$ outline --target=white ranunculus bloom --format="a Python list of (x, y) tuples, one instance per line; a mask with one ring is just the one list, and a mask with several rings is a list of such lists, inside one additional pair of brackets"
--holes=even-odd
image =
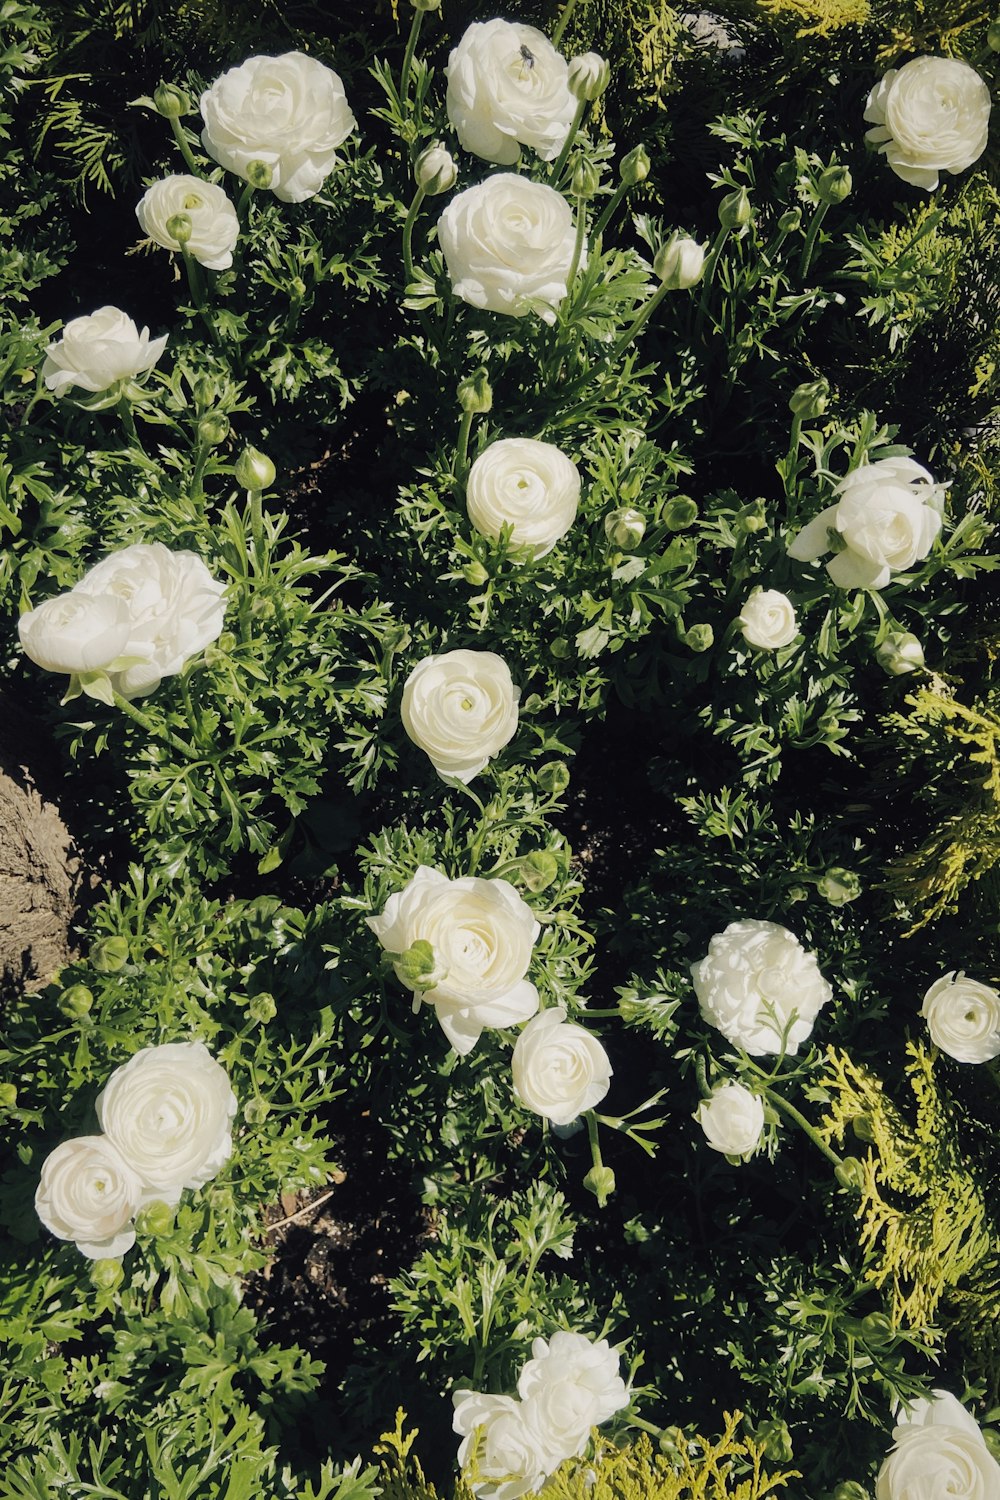
[(73, 590), (48, 600), (23, 614), (18, 621), (19, 639), (25, 654), (46, 671), (68, 674), (107, 669), (119, 657), (123, 655), (131, 633), (131, 618), (125, 601), (110, 594), (91, 596)]
[(744, 639), (752, 646), (764, 650), (775, 650), (789, 645), (799, 633), (795, 610), (789, 598), (780, 591), (757, 589), (749, 596), (738, 618)]
[(176, 1205), (184, 1188), (199, 1188), (216, 1176), (232, 1153), (231, 1123), (238, 1104), (225, 1069), (215, 1060), (201, 1040), (145, 1047), (112, 1074), (95, 1104), (101, 1127), (142, 1182), (143, 1202), (162, 1201)]
[(405, 683), (401, 705), (402, 724), (411, 740), (427, 753), (438, 775), (469, 783), (509, 741), (517, 731), (520, 690), (513, 683), (509, 669), (501, 657), (491, 652), (461, 649), (427, 657), (414, 668)]
[(475, 1458), (472, 1490), (483, 1500), (511, 1500), (539, 1489), (547, 1476), (548, 1457), (524, 1422), (524, 1404), (512, 1397), (456, 1389), (453, 1393), (454, 1411), (453, 1428), (463, 1438), (458, 1454), (459, 1467), (463, 1469)]
[(836, 486), (837, 502), (823, 510), (799, 532), (787, 548), (789, 555), (800, 561), (814, 561), (831, 549), (831, 532), (837, 537), (842, 548), (826, 566), (833, 583), (842, 588), (880, 588), (889, 582), (892, 574), (906, 569), (927, 556), (942, 527), (943, 496), (946, 486), (936, 482), (928, 471), (910, 458), (891, 458), (864, 465), (846, 475)]
[(536, 311), (547, 323), (555, 322), (555, 309), (566, 296), (575, 247), (575, 225), (569, 202), (555, 189), (512, 173), (498, 173), (454, 196), (438, 220), (438, 235), (454, 294), (475, 307), (520, 317)]
[(200, 108), (205, 124), (201, 140), (208, 155), (246, 181), (251, 163), (262, 162), (272, 169), (271, 190), (284, 202), (301, 202), (316, 195), (337, 162), (336, 150), (357, 126), (338, 74), (314, 58), (297, 51), (275, 57), (254, 56), (223, 74), (201, 95)]
[(172, 175), (150, 186), (135, 209), (141, 229), (161, 247), (177, 252), (182, 249), (181, 242), (167, 230), (169, 221), (180, 214), (186, 216), (190, 223), (190, 234), (183, 247), (199, 263), (211, 270), (224, 270), (231, 266), (240, 228), (235, 206), (220, 186), (189, 175)]
[(938, 187), (940, 172), (959, 173), (973, 164), (986, 148), (991, 107), (990, 91), (984, 79), (967, 63), (959, 59), (927, 56), (915, 58), (899, 69), (890, 70), (868, 96), (864, 119), (875, 126), (865, 136), (886, 158), (893, 171), (907, 183), (931, 191)]
[(712, 937), (707, 956), (690, 967), (702, 1015), (728, 1039), (752, 1056), (775, 1055), (781, 1051), (784, 1033), (786, 1054), (794, 1054), (810, 1034), (817, 1015), (832, 997), (831, 987), (821, 974), (815, 956), (805, 950), (790, 931), (769, 921), (748, 919), (731, 922), (723, 932)]
[(467, 480), (466, 501), (470, 521), (482, 534), (497, 540), (504, 525), (512, 526), (511, 541), (518, 546), (531, 546), (536, 558), (546, 555), (571, 527), (579, 505), (581, 478), (576, 465), (553, 444), (529, 438), (511, 438), (494, 441), (473, 463)]
[(932, 985), (925, 994), (921, 1010), (933, 1042), (942, 1051), (959, 1062), (975, 1064), (988, 1061), (1000, 1055), (1000, 993), (989, 985), (969, 978), (961, 971), (946, 974)]
[(736, 1081), (728, 1081), (714, 1089), (710, 1097), (702, 1101), (694, 1117), (703, 1130), (708, 1144), (711, 1148), (730, 1156), (749, 1157), (759, 1145), (765, 1122), (763, 1102), (760, 1097)]
[(522, 1369), (517, 1386), (524, 1405), (524, 1419), (540, 1450), (548, 1454), (550, 1470), (565, 1459), (583, 1454), (592, 1430), (629, 1404), (629, 1393), (620, 1373), (620, 1356), (603, 1338), (598, 1343), (579, 1333), (558, 1330), (549, 1340), (534, 1338), (531, 1359)]
[(151, 340), (147, 326), (140, 331), (134, 321), (118, 308), (107, 304), (91, 314), (73, 319), (64, 326), (60, 339), (47, 347), (42, 373), (46, 388), (62, 396), (74, 384), (91, 393), (104, 392), (120, 381), (131, 379), (153, 368), (162, 354), (167, 342), (167, 336)]
[(133, 545), (111, 554), (90, 570), (71, 592), (76, 596), (117, 598), (126, 604), (129, 617), (129, 634), (120, 656), (136, 658), (141, 662), (113, 675), (114, 688), (128, 698), (155, 690), (163, 677), (179, 673), (185, 662), (219, 637), (225, 614), (225, 586), (214, 578), (202, 560), (190, 550), (173, 551), (160, 543)]
[(933, 1390), (930, 1398), (918, 1398), (907, 1411), (901, 1411), (893, 1435), (895, 1444), (882, 1465), (876, 1483), (876, 1500), (955, 1500), (1000, 1500), (1000, 1465), (992, 1455), (975, 1420), (953, 1394), (942, 1390)]
[(436, 870), (421, 865), (404, 889), (390, 897), (381, 916), (366, 919), (386, 951), (400, 956), (418, 942), (427, 942), (433, 951), (434, 987), (424, 990), (398, 962), (394, 965), (398, 978), (433, 1008), (449, 1041), (461, 1056), (469, 1052), (478, 1040), (484, 1027), (507, 1027), (528, 1020), (539, 1008), (537, 988), (525, 978), (540, 928), (531, 910), (510, 883), (500, 878), (465, 877), (453, 880)]
[(496, 19), (470, 25), (450, 55), (447, 71), (447, 113), (463, 147), (487, 161), (510, 166), (519, 160), (519, 144), (531, 147), (547, 162), (557, 158), (575, 118), (576, 102), (568, 86), (568, 64), (543, 33), (528, 25)]
[(44, 1161), (34, 1204), (41, 1222), (58, 1238), (74, 1241), (81, 1252), (90, 1259), (118, 1258), (136, 1242), (132, 1222), (142, 1200), (142, 1183), (133, 1168), (105, 1135), (77, 1137), (59, 1144)]
[(673, 290), (689, 289), (697, 284), (702, 278), (706, 256), (706, 246), (687, 235), (676, 233), (660, 249), (654, 257), (654, 273), (664, 285)]
[(556, 1125), (566, 1125), (597, 1104), (608, 1092), (613, 1071), (607, 1053), (599, 1040), (581, 1026), (567, 1021), (565, 1007), (555, 1006), (542, 1012), (526, 1025), (515, 1044), (511, 1063), (515, 1095), (523, 1105)]

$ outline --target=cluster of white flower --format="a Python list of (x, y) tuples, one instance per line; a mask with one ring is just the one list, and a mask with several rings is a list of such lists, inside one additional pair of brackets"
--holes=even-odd
[(942, 1390), (933, 1390), (929, 1398), (917, 1398), (909, 1408), (900, 1412), (893, 1433), (895, 1446), (883, 1463), (876, 1482), (876, 1500), (996, 1500), (1000, 1500), (1000, 1464), (992, 1454), (975, 1419), (953, 1394)]
[(134, 1218), (142, 1207), (158, 1201), (174, 1207), (185, 1189), (200, 1188), (217, 1175), (232, 1153), (231, 1123), (238, 1105), (227, 1074), (201, 1041), (169, 1043), (142, 1049), (112, 1074), (95, 1104), (102, 1135), (82, 1136), (63, 1142), (45, 1159), (35, 1199), (36, 1212), (44, 1225), (58, 1238), (75, 1242), (79, 1251), (91, 1259), (118, 1258), (135, 1244)]
[(459, 1449), (459, 1464), (469, 1475), (473, 1491), (485, 1500), (510, 1500), (538, 1489), (565, 1459), (584, 1454), (592, 1430), (629, 1405), (629, 1392), (620, 1374), (620, 1358), (605, 1339), (595, 1343), (579, 1333), (559, 1331), (548, 1340), (537, 1338), (532, 1342), (532, 1357), (523, 1367), (517, 1382), (518, 1397), (455, 1390), (454, 1429), (463, 1439)]

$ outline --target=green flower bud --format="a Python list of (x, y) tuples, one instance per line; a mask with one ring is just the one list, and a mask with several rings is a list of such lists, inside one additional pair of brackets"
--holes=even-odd
[(102, 1258), (93, 1261), (90, 1268), (90, 1281), (92, 1286), (99, 1291), (111, 1292), (117, 1289), (124, 1280), (124, 1268), (121, 1259)]
[(658, 1441), (659, 1452), (674, 1466), (678, 1467), (683, 1463), (687, 1452), (687, 1439), (682, 1427), (672, 1426), (661, 1430)]
[(785, 211), (778, 219), (778, 227), (781, 232), (787, 235), (796, 231), (800, 228), (802, 220), (801, 208), (795, 207)]
[(719, 206), (718, 215), (721, 226), (728, 229), (740, 229), (746, 227), (752, 220), (752, 210), (747, 190), (742, 187), (724, 197)]
[(570, 784), (570, 771), (564, 762), (556, 760), (547, 763), (539, 769), (535, 776), (540, 789), (550, 795), (556, 796), (561, 794)]
[(830, 394), (829, 382), (822, 377), (813, 381), (804, 383), (795, 388), (789, 399), (789, 407), (793, 414), (807, 420), (821, 416), (826, 410)]
[(793, 885), (788, 890), (786, 894), (787, 900), (792, 903), (799, 903), (808, 900), (809, 894), (807, 888), (801, 885)]
[(748, 534), (755, 534), (765, 529), (768, 523), (764, 510), (764, 502), (759, 499), (741, 508), (736, 517), (737, 524), (742, 531)]
[(538, 893), (548, 888), (557, 879), (559, 872), (559, 862), (555, 854), (549, 850), (538, 850), (522, 858), (518, 867), (518, 872), (522, 881), (532, 893)]
[(705, 246), (685, 234), (675, 233), (656, 253), (653, 263), (654, 273), (668, 289), (689, 289), (698, 283), (703, 275), (706, 252)]
[(852, 1117), (851, 1128), (855, 1138), (868, 1144), (875, 1139), (870, 1119), (866, 1114)]
[(230, 430), (229, 419), (224, 414), (216, 412), (202, 417), (197, 426), (197, 440), (200, 445), (210, 447), (218, 446), (226, 440)]
[(137, 1235), (144, 1238), (156, 1238), (167, 1234), (172, 1230), (175, 1220), (175, 1208), (163, 1201), (154, 1201), (144, 1206), (136, 1216), (135, 1225)]
[(446, 972), (437, 968), (432, 944), (423, 939), (418, 939), (393, 962), (399, 978), (408, 987), (422, 991), (432, 990)]
[(264, 491), (274, 484), (276, 475), (275, 466), (269, 458), (254, 447), (248, 445), (243, 451), (236, 463), (234, 472), (237, 483), (247, 491)]
[(843, 906), (857, 899), (861, 893), (862, 887), (860, 879), (856, 873), (840, 866), (831, 866), (817, 882), (817, 889), (820, 895), (832, 905), (836, 907)]
[(701, 653), (710, 649), (714, 643), (714, 631), (712, 625), (705, 623), (699, 623), (687, 629), (682, 638), (685, 645), (695, 653)]
[(179, 118), (191, 113), (191, 102), (187, 93), (175, 85), (161, 82), (154, 91), (153, 102), (158, 112), (166, 119)]
[(243, 1109), (243, 1118), (249, 1125), (256, 1125), (264, 1123), (270, 1112), (270, 1105), (268, 1101), (260, 1097), (250, 1098)]
[(178, 213), (171, 216), (166, 223), (166, 232), (182, 250), (191, 237), (193, 225), (190, 216), (185, 213)]
[(616, 1184), (615, 1175), (612, 1169), (604, 1165), (592, 1167), (583, 1180), (583, 1186), (597, 1197), (598, 1206), (603, 1208), (606, 1204), (609, 1196), (615, 1191)]
[(208, 375), (201, 375), (194, 381), (192, 388), (192, 394), (197, 407), (203, 409), (211, 405), (216, 396), (216, 384)]
[(641, 541), (645, 533), (646, 523), (644, 516), (638, 511), (630, 507), (625, 507), (611, 512), (605, 519), (604, 525), (606, 538), (613, 546), (621, 549), (637, 546)]
[(463, 411), (478, 414), (488, 413), (493, 407), (493, 391), (488, 379), (488, 373), (485, 367), (481, 367), (471, 375), (460, 381), (457, 388), (458, 401)]
[(856, 1192), (861, 1192), (864, 1186), (865, 1176), (862, 1162), (857, 1157), (846, 1157), (835, 1167), (835, 1176), (838, 1183), (845, 1189)]
[(112, 974), (120, 971), (129, 960), (129, 948), (127, 940), (120, 935), (99, 940), (92, 946), (89, 956), (91, 964), (101, 974)]
[(696, 502), (690, 497), (683, 495), (678, 495), (667, 501), (661, 509), (661, 519), (664, 525), (671, 531), (678, 531), (689, 528), (697, 520), (699, 512)]
[(592, 164), (584, 159), (579, 159), (575, 165), (571, 179), (570, 192), (572, 196), (585, 201), (592, 199), (595, 195), (599, 186), (599, 177), (597, 171)]
[(94, 997), (90, 989), (82, 984), (76, 984), (64, 991), (58, 1002), (58, 1009), (66, 1017), (72, 1019), (81, 1019), (89, 1013), (93, 1006)]
[(486, 584), (489, 578), (489, 573), (481, 562), (474, 559), (464, 566), (461, 571), (464, 579), (471, 587), (480, 587)]
[(551, 655), (557, 660), (564, 660), (568, 659), (572, 652), (572, 645), (570, 641), (564, 637), (558, 637), (551, 642), (550, 649)]
[(831, 166), (823, 171), (817, 183), (817, 192), (821, 203), (836, 204), (845, 200), (851, 192), (853, 184), (851, 174), (848, 168), (843, 166)]
[(274, 997), (268, 993), (261, 993), (252, 998), (247, 1008), (248, 1014), (255, 1022), (261, 1025), (265, 1025), (276, 1016), (277, 1007)]
[(273, 168), (269, 163), (256, 159), (248, 163), (246, 169), (246, 180), (251, 187), (260, 190), (270, 189), (273, 179)]
[(643, 182), (648, 176), (651, 169), (651, 162), (646, 148), (641, 144), (636, 147), (623, 158), (619, 167), (620, 178), (623, 184), (630, 187)]
[(793, 1455), (791, 1436), (787, 1424), (782, 1420), (774, 1418), (763, 1420), (751, 1434), (763, 1448), (765, 1456), (774, 1462), (783, 1463), (791, 1462)]
[(862, 1319), (861, 1326), (862, 1336), (868, 1344), (874, 1347), (880, 1347), (892, 1341), (896, 1335), (891, 1321), (884, 1313), (876, 1312), (867, 1315)]
[(831, 1500), (870, 1500), (870, 1492), (860, 1484), (854, 1481), (847, 1481), (838, 1485), (832, 1493)]
[[(981, 1429), (983, 1439), (992, 1457), (1000, 1463), (1000, 1432), (993, 1428), (985, 1427)], [(993, 50), (1000, 50), (1000, 46)]]
[(449, 191), (456, 184), (458, 173), (457, 166), (451, 154), (440, 141), (435, 141), (418, 156), (414, 168), (414, 174), (416, 182), (426, 195), (433, 196)]
[(432, 12), (440, 9), (441, 0), (410, 0), (412, 7), (416, 10), (422, 12)]
[(988, 28), (986, 40), (989, 48), (995, 52), (1000, 52), (1000, 18), (992, 22)]
[(0, 1086), (0, 1108), (7, 1110), (12, 1110), (17, 1106), (18, 1092), (17, 1088), (14, 1084), (8, 1083), (2, 1083)]
[(610, 67), (606, 60), (593, 51), (571, 58), (568, 65), (568, 86), (570, 91), (578, 100), (591, 102), (597, 99), (606, 89), (610, 80)]
[(923, 649), (919, 639), (911, 633), (902, 631), (892, 631), (876, 650), (876, 659), (881, 667), (890, 675), (902, 675), (923, 669), (925, 663)]

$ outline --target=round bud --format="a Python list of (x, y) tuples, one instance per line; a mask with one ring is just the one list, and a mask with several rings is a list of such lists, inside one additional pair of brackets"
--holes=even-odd
[(865, 1179), (863, 1164), (858, 1158), (849, 1156), (843, 1159), (835, 1168), (835, 1177), (840, 1186), (850, 1191), (859, 1193), (863, 1190)]
[(874, 1134), (869, 1116), (862, 1114), (851, 1118), (851, 1128), (855, 1138), (866, 1143), (874, 1141)]
[(615, 1190), (616, 1184), (615, 1175), (612, 1169), (603, 1165), (592, 1167), (583, 1180), (583, 1186), (597, 1197), (598, 1207), (605, 1207), (608, 1198)]
[(213, 447), (223, 443), (229, 434), (230, 428), (229, 420), (223, 413), (211, 413), (201, 418), (197, 425), (197, 440), (200, 446)]
[(137, 1235), (145, 1238), (158, 1237), (169, 1233), (174, 1226), (176, 1209), (165, 1202), (157, 1200), (142, 1207), (136, 1217), (135, 1226)]
[(246, 171), (246, 180), (251, 187), (260, 190), (266, 190), (270, 188), (273, 180), (273, 169), (270, 164), (256, 158), (247, 164)]
[(92, 946), (89, 956), (91, 964), (100, 974), (111, 974), (119, 972), (129, 960), (129, 949), (127, 940), (120, 935), (100, 940)]
[(81, 1019), (89, 1013), (93, 1006), (94, 1000), (93, 994), (89, 988), (82, 984), (75, 984), (64, 991), (58, 1002), (58, 1009), (66, 1017), (74, 1020)]
[(768, 523), (764, 508), (764, 501), (759, 499), (744, 505), (736, 515), (736, 522), (739, 528), (747, 534), (755, 534), (765, 529)]
[(832, 1493), (831, 1500), (870, 1500), (870, 1494), (862, 1485), (854, 1481), (848, 1481), (838, 1485)]
[(866, 1315), (862, 1320), (861, 1325), (862, 1335), (867, 1343), (875, 1347), (879, 1347), (892, 1341), (895, 1336), (895, 1331), (889, 1318), (881, 1312), (877, 1312)]
[(661, 519), (664, 525), (671, 531), (677, 531), (687, 529), (696, 522), (699, 513), (697, 504), (690, 496), (679, 495), (673, 497), (664, 504), (661, 511)]
[(153, 98), (154, 105), (162, 117), (169, 119), (182, 117), (191, 112), (191, 102), (189, 96), (184, 90), (174, 85), (161, 82), (154, 91)]
[(607, 88), (610, 78), (610, 67), (606, 60), (593, 51), (571, 58), (568, 65), (568, 86), (571, 92), (578, 100), (591, 102), (597, 99)]
[(471, 587), (481, 587), (487, 583), (489, 578), (489, 573), (480, 561), (473, 559), (461, 569), (462, 577)]
[(216, 388), (215, 383), (208, 375), (202, 375), (195, 380), (192, 386), (192, 393), (196, 406), (203, 409), (211, 405), (216, 395)]
[(7, 1110), (12, 1110), (17, 1106), (18, 1092), (17, 1087), (11, 1083), (2, 1083), (0, 1086), (0, 1108)]
[(437, 970), (433, 946), (426, 939), (418, 939), (395, 960), (395, 968), (400, 979), (409, 986), (423, 991), (431, 990), (442, 976)]
[(611, 512), (605, 519), (604, 526), (607, 541), (616, 547), (622, 549), (637, 546), (645, 534), (646, 524), (644, 516), (634, 508), (626, 507)]
[(793, 1456), (791, 1436), (786, 1423), (780, 1419), (772, 1418), (761, 1422), (754, 1432), (755, 1439), (762, 1447), (767, 1458), (774, 1462), (787, 1463), (791, 1461)]
[(687, 1436), (682, 1428), (672, 1426), (661, 1429), (658, 1441), (659, 1452), (674, 1466), (679, 1467), (683, 1463), (688, 1450)]
[[(983, 1439), (992, 1457), (1000, 1463), (1000, 1432), (993, 1428), (985, 1427), (981, 1429)], [(1000, 51), (1000, 47), (994, 50)]]
[(248, 1007), (248, 1013), (252, 1020), (261, 1025), (265, 1025), (276, 1016), (277, 1006), (273, 996), (268, 993), (261, 993), (252, 998)]
[(714, 630), (710, 623), (699, 623), (687, 629), (682, 638), (685, 645), (695, 653), (702, 653), (710, 649), (714, 643)]
[(787, 900), (791, 903), (800, 903), (809, 899), (809, 892), (807, 888), (801, 885), (793, 885), (788, 890), (786, 894)]
[(551, 655), (557, 660), (564, 660), (568, 659), (572, 652), (572, 647), (570, 642), (564, 637), (558, 637), (551, 642), (550, 649)]
[(688, 289), (697, 284), (703, 275), (706, 252), (705, 247), (689, 236), (677, 233), (673, 235), (656, 253), (653, 264), (654, 273), (668, 289)]
[(800, 228), (802, 220), (801, 208), (795, 207), (785, 211), (778, 219), (778, 228), (784, 234), (793, 233)]
[(537, 782), (541, 790), (553, 796), (561, 794), (570, 784), (570, 772), (565, 763), (557, 760), (549, 762), (540, 768), (536, 775)]
[(493, 391), (488, 379), (488, 373), (485, 367), (481, 367), (471, 375), (460, 381), (457, 388), (458, 401), (463, 411), (475, 414), (488, 413), (493, 407)]
[(192, 222), (190, 216), (185, 213), (178, 213), (171, 216), (166, 223), (166, 230), (169, 236), (183, 249), (191, 237), (192, 231)]
[(831, 166), (823, 171), (817, 183), (817, 192), (821, 203), (836, 204), (845, 200), (851, 192), (853, 184), (851, 174), (848, 168), (843, 166)]
[(412, 7), (416, 10), (422, 12), (432, 12), (440, 9), (441, 0), (410, 0)]
[(533, 893), (538, 893), (548, 888), (558, 877), (560, 865), (556, 856), (551, 850), (538, 850), (524, 857), (519, 863), (518, 873), (525, 886)]
[(789, 407), (793, 414), (805, 420), (817, 418), (826, 411), (830, 394), (829, 382), (822, 378), (801, 384), (795, 388), (789, 399)]
[(881, 667), (890, 675), (902, 675), (923, 669), (925, 664), (923, 649), (919, 639), (911, 633), (902, 631), (892, 631), (876, 650), (876, 659)]
[(634, 186), (642, 182), (648, 177), (651, 167), (651, 162), (646, 148), (641, 144), (637, 146), (622, 159), (619, 169), (621, 182), (627, 186)]
[(1000, 18), (992, 22), (988, 28), (986, 40), (989, 48), (995, 52), (1000, 52)]
[(122, 1283), (124, 1279), (124, 1269), (121, 1259), (102, 1258), (93, 1261), (90, 1268), (90, 1281), (92, 1286), (99, 1291), (111, 1292), (117, 1289)]
[(820, 895), (832, 905), (837, 907), (845, 905), (858, 898), (862, 888), (860, 879), (856, 873), (840, 866), (831, 866), (817, 882), (817, 889)]
[(599, 176), (594, 166), (588, 161), (581, 159), (576, 162), (572, 175), (570, 189), (571, 195), (582, 200), (589, 200), (596, 195), (599, 185)]
[(741, 229), (750, 223), (752, 216), (752, 210), (747, 190), (742, 187), (723, 198), (719, 206), (718, 214), (721, 227), (729, 229)]
[(448, 191), (457, 183), (458, 169), (453, 156), (441, 142), (435, 141), (418, 156), (414, 166), (414, 174), (417, 185), (426, 195), (433, 196)]
[(264, 1123), (270, 1112), (270, 1105), (268, 1101), (260, 1097), (256, 1097), (249, 1100), (243, 1109), (243, 1117), (247, 1124), (255, 1125)]
[(274, 484), (276, 473), (275, 466), (269, 458), (254, 447), (248, 445), (241, 454), (235, 465), (234, 472), (237, 483), (247, 491), (262, 491)]

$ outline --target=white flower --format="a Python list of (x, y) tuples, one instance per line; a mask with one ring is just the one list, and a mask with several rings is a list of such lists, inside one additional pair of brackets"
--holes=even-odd
[(977, 1422), (951, 1393), (934, 1389), (930, 1398), (916, 1399), (908, 1412), (901, 1412), (893, 1434), (895, 1446), (882, 1465), (876, 1483), (876, 1500), (965, 1500), (1000, 1500), (1000, 1466), (990, 1453)]
[(761, 1098), (736, 1081), (729, 1081), (715, 1088), (710, 1097), (702, 1101), (694, 1117), (702, 1128), (710, 1147), (729, 1156), (749, 1157), (757, 1149), (764, 1126), (764, 1107)]
[(576, 102), (568, 87), (568, 65), (543, 33), (528, 25), (497, 19), (471, 24), (451, 53), (447, 69), (447, 113), (462, 146), (485, 160), (511, 166), (519, 159), (519, 143), (533, 148), (547, 162), (557, 158), (575, 118)]
[(108, 556), (89, 571), (71, 593), (92, 598), (117, 598), (127, 605), (130, 633), (119, 655), (138, 659), (138, 663), (113, 675), (115, 689), (128, 698), (155, 690), (163, 677), (179, 673), (185, 662), (220, 636), (225, 612), (224, 585), (213, 578), (203, 561), (193, 551), (173, 551), (160, 543), (131, 545)]
[(536, 558), (544, 556), (571, 527), (579, 505), (581, 478), (577, 466), (552, 443), (526, 438), (508, 438), (494, 442), (474, 461), (467, 480), (466, 503), (471, 523), (486, 536), (497, 540), (504, 525), (512, 526), (511, 541), (518, 546), (531, 546)]
[(134, 321), (118, 308), (108, 305), (96, 310), (92, 315), (75, 318), (65, 325), (60, 339), (48, 346), (42, 371), (45, 387), (61, 396), (74, 384), (91, 393), (104, 392), (120, 381), (131, 379), (153, 368), (162, 354), (167, 342), (167, 336), (151, 340), (147, 326), (140, 331)]
[(942, 1051), (957, 1061), (972, 1064), (986, 1062), (1000, 1055), (1000, 993), (989, 985), (970, 979), (961, 971), (947, 973), (929, 988), (924, 997), (921, 1014), (926, 1020), (932, 1041)]
[(95, 1104), (101, 1128), (142, 1182), (143, 1202), (160, 1201), (176, 1205), (184, 1188), (199, 1188), (212, 1179), (230, 1157), (232, 1149), (231, 1122), (238, 1104), (227, 1074), (201, 1041), (162, 1044), (143, 1048), (112, 1074)]
[(168, 229), (169, 220), (183, 214), (190, 221), (190, 233), (183, 246), (192, 257), (211, 270), (224, 270), (231, 266), (240, 228), (235, 206), (221, 187), (191, 175), (173, 175), (153, 184), (146, 192), (135, 209), (142, 230), (159, 245), (171, 251), (181, 251), (182, 244)]
[(468, 877), (452, 880), (433, 869), (421, 865), (404, 889), (390, 897), (381, 916), (365, 919), (387, 952), (401, 956), (417, 942), (428, 942), (433, 952), (434, 986), (424, 991), (399, 962), (394, 965), (399, 980), (434, 1008), (448, 1040), (461, 1056), (471, 1051), (485, 1027), (508, 1027), (529, 1019), (538, 1010), (538, 991), (525, 977), (540, 928), (530, 908), (506, 880)]
[(126, 601), (113, 595), (91, 596), (73, 590), (50, 599), (23, 614), (17, 623), (21, 646), (30, 659), (47, 671), (69, 674), (107, 669), (119, 657), (123, 655), (131, 633), (131, 619)]
[(738, 618), (744, 638), (751, 646), (766, 650), (773, 650), (789, 645), (798, 633), (798, 625), (794, 607), (788, 597), (779, 591), (757, 589), (749, 596)]
[(405, 682), (401, 705), (401, 718), (408, 737), (427, 753), (438, 775), (469, 783), (517, 732), (519, 689), (514, 685), (507, 664), (495, 653), (463, 649), (431, 656), (418, 663)]
[(453, 197), (438, 220), (438, 233), (454, 295), (477, 307), (521, 318), (535, 310), (547, 323), (555, 323), (555, 308), (566, 297), (575, 248), (575, 225), (569, 203), (555, 189), (511, 173), (498, 173)]
[(673, 290), (688, 289), (697, 284), (702, 278), (706, 256), (706, 246), (687, 235), (675, 233), (660, 249), (654, 258), (654, 273), (664, 285)]
[(271, 168), (271, 190), (284, 202), (301, 202), (316, 195), (337, 161), (336, 150), (357, 126), (338, 74), (315, 59), (300, 52), (289, 52), (276, 57), (254, 56), (223, 74), (201, 95), (200, 108), (205, 124), (201, 140), (208, 155), (246, 181), (251, 163), (260, 162)]
[(819, 1011), (832, 999), (832, 989), (821, 974), (815, 956), (805, 951), (792, 933), (775, 923), (747, 918), (729, 924), (723, 932), (712, 937), (707, 956), (691, 966), (694, 986), (703, 1016), (729, 1040), (753, 1056), (780, 1054), (784, 1035), (784, 1051), (792, 1055), (809, 1035)]
[(927, 555), (941, 529), (944, 485), (936, 483), (929, 472), (909, 458), (891, 458), (864, 465), (845, 476), (836, 486), (837, 501), (808, 523), (787, 547), (789, 555), (801, 561), (813, 561), (831, 549), (831, 532), (843, 547), (826, 566), (832, 581), (840, 588), (880, 588), (889, 582), (892, 573), (907, 569)]
[(524, 1424), (524, 1404), (511, 1397), (457, 1389), (453, 1394), (454, 1410), (453, 1427), (463, 1438), (458, 1451), (459, 1467), (465, 1469), (475, 1457), (473, 1491), (484, 1500), (511, 1500), (540, 1488), (547, 1475), (547, 1457), (541, 1450), (534, 1436)]
[(887, 73), (869, 95), (863, 118), (875, 126), (865, 136), (886, 158), (895, 174), (912, 185), (931, 191), (938, 187), (939, 172), (959, 173), (974, 163), (986, 148), (991, 107), (990, 90), (981, 76), (967, 63), (955, 58), (919, 57)]
[(44, 1161), (34, 1206), (43, 1224), (60, 1239), (73, 1240), (82, 1254), (92, 1259), (118, 1258), (136, 1242), (132, 1221), (141, 1203), (142, 1185), (136, 1173), (108, 1138), (95, 1134), (61, 1142)]
[(557, 1331), (549, 1341), (537, 1337), (532, 1344), (532, 1358), (522, 1369), (517, 1386), (524, 1405), (524, 1420), (542, 1452), (547, 1453), (550, 1471), (566, 1458), (583, 1454), (592, 1430), (629, 1404), (629, 1393), (620, 1374), (620, 1357), (605, 1339), (595, 1343), (580, 1333)]
[(512, 1056), (513, 1085), (516, 1097), (529, 1109), (557, 1125), (566, 1125), (604, 1098), (609, 1089), (612, 1070), (608, 1055), (599, 1040), (581, 1026), (566, 1021), (565, 1007), (557, 1006), (544, 1011), (529, 1022), (518, 1037)]

